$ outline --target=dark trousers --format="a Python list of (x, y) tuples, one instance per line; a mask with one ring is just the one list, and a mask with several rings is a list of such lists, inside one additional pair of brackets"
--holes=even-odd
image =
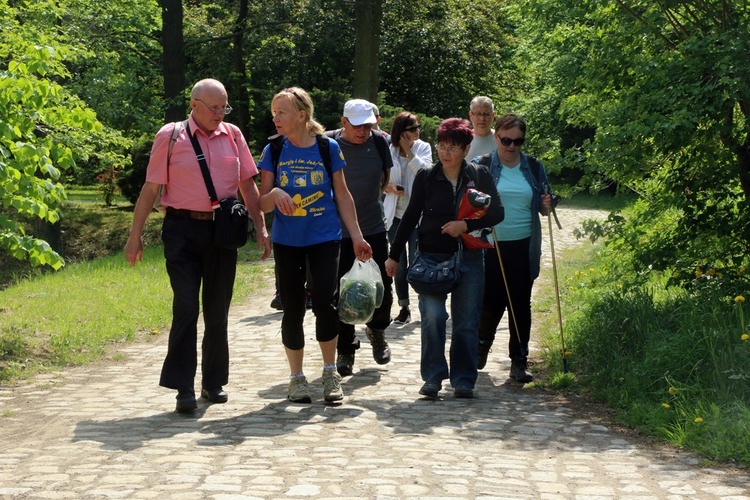
[[(387, 232), (383, 232), (363, 237), (372, 247), (373, 258), (379, 267), (384, 286), (384, 295), (380, 307), (376, 308), (372, 318), (366, 325), (372, 329), (385, 330), (391, 322), (391, 308), (393, 300), (392, 289), (392, 278), (385, 273), (385, 262), (388, 257), (388, 245)], [(355, 325), (339, 322), (339, 336), (337, 346), (338, 352), (344, 354), (353, 354), (359, 348), (360, 343), (355, 334)], [(338, 272), (339, 279), (351, 269), (356, 257), (354, 253), (352, 240), (345, 237), (342, 241)]]
[[(521, 240), (497, 242), (507, 279), (510, 295), (506, 290), (496, 249), (485, 249), (485, 290), (479, 326), (479, 342), (491, 346), (494, 341), (497, 327), (507, 308), (509, 312), (509, 327), (510, 331), (509, 356), (513, 361), (525, 361), (528, 353), (531, 323), (531, 294), (533, 283), (530, 277), (529, 250), (530, 238)], [(515, 317), (510, 312), (509, 295)]]
[(213, 244), (213, 222), (189, 219), (167, 214), (162, 229), (162, 238), (167, 270), (173, 292), (172, 323), (169, 335), (168, 350), (161, 372), (160, 385), (172, 389), (193, 388), (197, 367), (197, 324), (200, 311), (199, 296), (203, 306), (204, 330), (202, 345), (202, 387), (215, 388), (228, 384), (229, 354), (227, 334), (228, 314), (233, 292), (237, 260), (237, 251), (219, 248)]
[(340, 240), (302, 247), (296, 247), (273, 243), (273, 247), (278, 283), (278, 288), (283, 306), (282, 328), (282, 342), (285, 347), (294, 350), (304, 349), (305, 339), (303, 324), (306, 307), (306, 295), (305, 284), (308, 265), (312, 279), (312, 311), (316, 318), (316, 340), (323, 342), (335, 339), (338, 334), (338, 315), (334, 302), (338, 282), (337, 276)]

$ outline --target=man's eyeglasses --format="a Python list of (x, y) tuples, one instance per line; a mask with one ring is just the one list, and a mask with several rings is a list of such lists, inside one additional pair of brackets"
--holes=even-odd
[(512, 144), (518, 147), (519, 147), (524, 144), (525, 140), (525, 138), (517, 138), (513, 139), (505, 137), (499, 137), (498, 135), (499, 140), (503, 146), (509, 146)]
[(492, 113), (486, 113), (473, 112), (472, 110), (471, 114), (477, 117), (488, 118), (492, 117)]
[(371, 123), (367, 124), (354, 125), (350, 122), (348, 118), (346, 118), (347, 122), (352, 128), (360, 130), (361, 129), (367, 130), (371, 130), (374, 125), (374, 124)]
[(457, 146), (451, 146), (449, 147), (445, 145), (439, 144), (435, 147), (439, 152), (451, 154), (452, 155), (461, 152), (461, 153), (465, 151), (465, 148), (464, 148)]
[(211, 107), (202, 100), (198, 98), (195, 98), (196, 101), (200, 101), (202, 103), (213, 113), (217, 115), (226, 115), (230, 114), (233, 109), (228, 103), (226, 106), (220, 107)]
[(413, 131), (418, 131), (421, 129), (421, 125), (417, 124), (410, 126), (405, 128), (405, 130), (410, 132)]

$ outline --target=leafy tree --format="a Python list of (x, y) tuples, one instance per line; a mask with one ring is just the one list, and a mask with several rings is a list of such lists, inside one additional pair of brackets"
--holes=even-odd
[(746, 57), (750, 50), (750, 11), (744, 1), (616, 2), (542, 0), (528, 3), (524, 15), (535, 34), (537, 65), (548, 69), (536, 94), (545, 96), (559, 126), (591, 131), (589, 137), (563, 152), (569, 164), (583, 169), (582, 186), (598, 186), (601, 178), (609, 178), (640, 194), (639, 208), (630, 219), (619, 219), (608, 225), (618, 241), (630, 250), (636, 270), (647, 268), (669, 270), (687, 284), (697, 266), (730, 268), (744, 262), (749, 251), (750, 229), (747, 216), (750, 131), (748, 99), (750, 95), (750, 63)]
[(385, 92), (389, 103), (428, 114), (442, 116), (467, 116), (470, 99), (477, 95), (489, 95), (501, 110), (510, 107), (522, 87), (524, 79), (514, 56), (514, 28), (511, 4), (494, 0), (476, 0), (469, 2), (454, 0), (427, 0), (408, 2), (385, 0), (384, 7), (381, 64), (381, 90)]
[[(60, 173), (74, 164), (74, 155), (71, 148), (62, 138), (71, 135), (75, 130), (94, 131), (102, 129), (93, 112), (52, 79), (68, 76), (60, 58), (65, 52), (65, 47), (54, 48), (52, 39), (39, 32), (29, 20), (48, 16), (55, 6), (40, 2), (23, 12), (23, 16), (6, 0), (0, 0), (0, 25), (3, 35), (0, 45), (0, 191), (2, 206), (0, 213), (0, 247), (16, 258), (27, 259), (34, 265), (49, 265), (56, 269), (64, 265), (60, 256), (44, 241), (28, 235), (20, 220), (24, 215), (54, 224), (60, 217), (60, 204), (65, 196)], [(28, 22), (18, 22), (21, 17)]]

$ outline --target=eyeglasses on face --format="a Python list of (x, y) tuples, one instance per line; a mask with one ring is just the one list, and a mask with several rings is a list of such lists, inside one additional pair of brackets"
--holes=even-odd
[(405, 128), (405, 130), (410, 132), (413, 131), (417, 131), (421, 129), (421, 125), (417, 124), (410, 126)]
[(465, 151), (465, 148), (464, 148), (457, 146), (449, 146), (451, 147), (441, 144), (437, 144), (436, 148), (439, 152), (451, 154), (451, 155), (461, 153)]
[(471, 111), (471, 114), (476, 117), (489, 118), (492, 116), (492, 113), (481, 112), (483, 113)]
[(506, 137), (502, 137), (498, 136), (499, 140), (503, 146), (509, 146), (512, 144), (518, 147), (519, 147), (524, 144), (525, 140), (525, 138), (517, 138), (513, 139)]
[(353, 128), (359, 130), (371, 130), (374, 125), (373, 123), (368, 124), (354, 125), (350, 122), (348, 118), (346, 118), (347, 123)]
[(198, 98), (194, 99), (204, 104), (211, 112), (217, 115), (226, 115), (230, 114), (233, 109), (228, 103), (226, 106), (211, 107), (202, 100)]

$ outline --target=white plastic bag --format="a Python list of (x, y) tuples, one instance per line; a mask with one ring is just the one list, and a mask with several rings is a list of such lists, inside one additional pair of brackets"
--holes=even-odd
[(372, 258), (365, 261), (356, 260), (348, 272), (342, 276), (340, 281), (338, 311), (340, 321), (349, 324), (361, 324), (370, 321), (376, 308), (381, 305), (384, 293), (384, 287), (379, 267)]

